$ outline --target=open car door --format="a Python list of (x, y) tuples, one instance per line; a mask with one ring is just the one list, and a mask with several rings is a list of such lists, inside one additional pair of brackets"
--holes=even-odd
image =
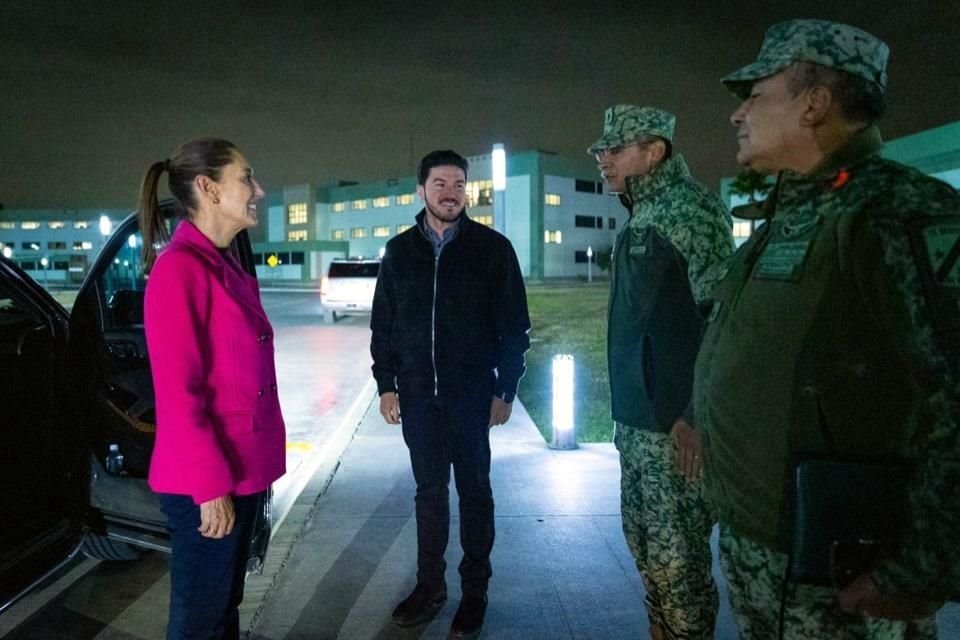
[(66, 369), (68, 330), (67, 311), (41, 287), (12, 262), (0, 256), (0, 457), (0, 511), (2, 518), (0, 529), (0, 611), (4, 610), (15, 598), (69, 557), (80, 538), (86, 499), (86, 447), (75, 418), (65, 410), (64, 396), (70, 377)]

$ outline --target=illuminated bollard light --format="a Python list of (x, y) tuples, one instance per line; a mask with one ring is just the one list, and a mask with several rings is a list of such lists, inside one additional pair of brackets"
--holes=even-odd
[(574, 420), (574, 359), (572, 355), (566, 354), (558, 354), (553, 357), (552, 362), (553, 399), (552, 416), (552, 438), (550, 448), (563, 450), (577, 448)]

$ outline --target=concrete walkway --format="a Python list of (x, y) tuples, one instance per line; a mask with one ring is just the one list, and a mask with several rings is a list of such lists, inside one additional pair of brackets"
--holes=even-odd
[[(496, 505), (497, 536), (492, 558), (494, 574), (490, 585), (488, 613), (481, 637), (490, 640), (582, 639), (587, 640), (649, 638), (643, 602), (644, 589), (621, 533), (619, 510), (619, 465), (617, 451), (609, 444), (590, 444), (573, 451), (550, 451), (519, 401), (510, 422), (492, 431), (493, 466), (491, 475)], [(452, 519), (446, 579), (450, 596), (446, 606), (430, 624), (404, 631), (391, 625), (391, 610), (415, 585), (416, 528), (413, 512), (415, 486), (399, 427), (384, 424), (373, 401), (329, 486), (297, 532), (285, 532), (297, 539), (251, 625), (250, 638), (258, 640), (325, 639), (445, 639), (460, 597), (457, 565), (461, 556), (455, 491), (451, 485)], [(714, 573), (719, 585), (721, 606), (715, 640), (735, 640), (738, 636), (729, 608), (725, 585), (715, 561)], [(941, 614), (940, 639), (960, 640), (959, 607), (951, 604)]]

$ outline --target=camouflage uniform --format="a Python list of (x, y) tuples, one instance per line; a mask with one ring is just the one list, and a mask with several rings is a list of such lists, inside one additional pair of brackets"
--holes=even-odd
[[(784, 170), (764, 207), (768, 222), (738, 251), (723, 282), (715, 290), (716, 303), (697, 363), (694, 397), (706, 453), (707, 490), (721, 523), (721, 558), (731, 591), (731, 598), (744, 640), (772, 638), (790, 542), (790, 480), (793, 463), (805, 455), (844, 459), (901, 457), (918, 462), (906, 525), (896, 549), (871, 574), (882, 593), (908, 593), (939, 601), (960, 592), (960, 440), (957, 374), (960, 328), (960, 197), (949, 185), (877, 156), (882, 144), (877, 127), (863, 129), (806, 175)], [(738, 96), (747, 97), (752, 82), (779, 72), (795, 61), (811, 61), (862, 77), (884, 87), (887, 49), (882, 42), (852, 27), (817, 21), (792, 21), (769, 29), (757, 62), (723, 79)], [(839, 612), (831, 588), (790, 586), (786, 609), (788, 638), (935, 638), (932, 619), (904, 625)]]
[[(718, 602), (711, 572), (710, 534), (714, 519), (705, 502), (702, 481), (688, 483), (676, 467), (676, 454), (668, 432), (689, 406), (694, 361), (704, 319), (701, 304), (707, 302), (711, 288), (722, 275), (724, 262), (733, 252), (730, 216), (719, 199), (693, 180), (681, 155), (672, 155), (646, 175), (628, 177), (621, 199), (631, 212), (629, 222), (621, 229), (614, 251), (609, 315), (608, 356), (610, 367), (612, 413), (617, 425), (615, 440), (621, 458), (621, 500), (624, 535), (647, 587), (647, 608), (651, 623), (661, 627), (668, 639), (712, 639)], [(603, 137), (589, 149), (590, 153), (630, 143), (645, 134), (672, 141), (675, 117), (657, 109), (618, 105), (607, 110)]]

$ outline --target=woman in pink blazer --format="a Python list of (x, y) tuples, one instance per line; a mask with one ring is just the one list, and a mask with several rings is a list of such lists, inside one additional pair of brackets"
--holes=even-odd
[[(232, 143), (217, 139), (199, 139), (184, 143), (170, 159), (152, 164), (142, 182), (139, 211), (146, 271), (145, 328), (155, 390), (157, 430), (148, 483), (159, 494), (172, 539), (170, 612), (166, 638), (239, 638), (238, 606), (241, 600), (256, 504), (264, 491), (285, 472), (285, 431), (277, 394), (272, 327), (261, 305), (256, 279), (246, 273), (229, 251), (237, 232), (257, 225), (257, 203), (265, 196), (245, 158)], [(167, 172), (169, 189), (186, 214), (159, 255), (156, 250), (168, 240), (167, 227), (157, 205), (157, 185), (162, 174)]]

